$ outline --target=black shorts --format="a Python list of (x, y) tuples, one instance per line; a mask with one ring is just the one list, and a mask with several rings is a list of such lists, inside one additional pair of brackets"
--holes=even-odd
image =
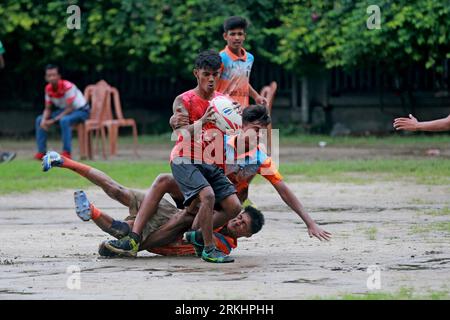
[(182, 162), (180, 158), (176, 158), (171, 163), (172, 174), (176, 182), (184, 196), (184, 205), (188, 206), (191, 202), (199, 193), (205, 187), (211, 186), (215, 194), (215, 199), (217, 204), (229, 196), (236, 193), (236, 189), (229, 179), (224, 174), (223, 170), (214, 165), (190, 163), (191, 160), (184, 158)]

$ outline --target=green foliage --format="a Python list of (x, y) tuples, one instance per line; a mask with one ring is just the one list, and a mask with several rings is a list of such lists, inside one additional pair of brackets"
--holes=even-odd
[[(352, 1), (348, 0), (334, 1), (319, 0), (299, 1), (283, 0), (280, 18), (282, 24), (274, 28), (266, 28), (265, 33), (276, 38), (278, 45), (272, 50), (265, 51), (265, 55), (274, 61), (294, 70), (302, 72), (308, 72), (311, 64), (320, 64), (328, 68), (337, 67), (344, 67), (348, 68), (358, 65), (369, 63), (381, 63), (392, 69), (398, 69), (416, 62), (423, 63), (428, 68), (432, 67), (440, 60), (449, 56), (450, 48), (450, 3), (446, 1), (420, 0), (402, 0), (398, 1), (382, 0), (376, 2), (381, 12), (381, 29), (367, 29), (366, 22), (370, 15), (365, 11), (371, 3), (367, 1)], [(438, 71), (443, 71), (442, 66), (438, 66)]]
[[(222, 37), (222, 26), (225, 19), (232, 15), (241, 15), (248, 18), (252, 23), (251, 32), (254, 37), (246, 47), (250, 48), (261, 39), (256, 30), (262, 23), (266, 23), (273, 4), (267, 0), (249, 0), (245, 6), (239, 1), (217, 2), (206, 0), (138, 1), (120, 0), (98, 1), (61, 1), (5, 0), (0, 9), (0, 38), (7, 43), (18, 42), (21, 57), (33, 55), (33, 59), (23, 59), (20, 66), (21, 70), (28, 70), (36, 65), (42, 65), (50, 59), (54, 61), (64, 61), (65, 68), (77, 68), (85, 71), (118, 68), (124, 67), (131, 71), (139, 69), (162, 72), (175, 71), (174, 78), (179, 72), (186, 73), (191, 70), (194, 58), (199, 51), (211, 48), (222, 49), (225, 43)], [(70, 4), (78, 4), (81, 10), (81, 30), (69, 30), (66, 25), (67, 18), (71, 15), (65, 12)]]
[[(257, 59), (262, 56), (287, 68), (301, 72), (310, 72), (318, 68), (349, 67), (366, 63), (381, 62), (396, 69), (416, 61), (432, 68), (441, 59), (450, 57), (450, 5), (448, 1), (421, 0), (380, 0), (375, 3), (381, 7), (381, 30), (369, 30), (366, 26), (368, 1), (288, 0), (213, 1), (207, 0), (136, 1), (122, 0), (85, 1), (77, 0), (68, 1), (54, 0), (47, 1), (33, 0), (3, 0), (0, 9), (0, 37), (5, 44), (7, 51), (14, 50), (21, 62), (14, 67), (17, 71), (34, 70), (50, 60), (64, 63), (66, 68), (84, 71), (124, 68), (132, 71), (136, 69), (170, 74), (174, 77), (191, 72), (193, 59), (198, 51), (209, 48), (221, 49), (225, 46), (222, 37), (222, 25), (225, 18), (232, 15), (242, 15), (251, 21), (246, 47), (256, 53)], [(82, 17), (80, 30), (69, 30), (65, 25), (69, 15), (66, 11), (70, 4), (80, 5)], [(438, 66), (438, 71), (442, 71), (442, 66)]]

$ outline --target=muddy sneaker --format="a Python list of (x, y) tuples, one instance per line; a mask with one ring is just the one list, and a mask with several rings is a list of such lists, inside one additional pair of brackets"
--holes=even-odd
[(100, 256), (105, 257), (117, 257), (118, 255), (118, 254), (108, 249), (105, 244), (106, 244), (107, 241), (103, 241), (99, 246), (98, 252)]
[(215, 248), (208, 252), (204, 249), (201, 256), (204, 261), (215, 263), (230, 263), (234, 262), (234, 259), (230, 257), (221, 251), (216, 248)]
[(60, 154), (54, 151), (49, 151), (43, 156), (42, 161), (42, 169), (45, 173), (53, 167), (56, 166), (60, 167), (62, 165), (63, 161), (63, 160)]
[(203, 241), (200, 242), (198, 239), (196, 231), (187, 231), (189, 232), (185, 232), (183, 236), (183, 240), (193, 245), (195, 250), (195, 253), (197, 257), (202, 257), (202, 254), (204, 247)]
[(105, 247), (110, 250), (122, 256), (132, 257), (136, 257), (139, 250), (140, 236), (132, 232), (130, 235), (118, 240), (111, 240), (105, 243)]
[(84, 221), (89, 221), (91, 218), (91, 210), (90, 203), (87, 198), (86, 194), (81, 190), (74, 192), (74, 198), (76, 213), (79, 218)]

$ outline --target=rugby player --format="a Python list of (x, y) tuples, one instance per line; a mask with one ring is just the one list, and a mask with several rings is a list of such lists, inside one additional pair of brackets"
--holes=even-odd
[[(145, 196), (152, 199), (150, 209), (153, 213), (151, 217), (146, 223), (142, 232), (143, 241), (138, 250), (144, 250), (163, 255), (193, 255), (195, 251), (192, 245), (181, 240), (183, 232), (187, 230), (194, 220), (194, 215), (187, 213), (185, 209), (181, 210), (162, 197), (168, 193), (176, 203), (182, 202), (182, 196), (172, 176), (165, 174), (160, 174), (146, 193), (124, 187), (100, 170), (78, 162), (51, 151), (44, 156), (42, 164), (43, 170), (47, 171), (54, 167), (66, 168), (76, 172), (104, 190), (109, 197), (125, 206), (129, 209), (129, 216), (123, 221), (115, 220), (88, 201), (86, 194), (82, 191), (78, 191), (74, 194), (77, 215), (84, 221), (92, 221), (102, 230), (118, 239), (128, 236), (133, 228), (137, 213)], [(237, 238), (244, 237), (249, 237), (260, 231), (264, 223), (264, 217), (260, 211), (252, 207), (247, 207), (235, 218), (231, 220), (224, 226), (214, 230), (214, 240), (216, 247), (228, 254), (237, 246)], [(108, 249), (104, 240), (99, 247), (99, 255), (108, 257), (117, 256), (118, 254)]]

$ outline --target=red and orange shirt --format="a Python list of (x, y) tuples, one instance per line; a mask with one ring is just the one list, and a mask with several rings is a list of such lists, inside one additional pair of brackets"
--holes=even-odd
[[(201, 132), (199, 132), (197, 136), (193, 135), (190, 140), (184, 139), (183, 135), (179, 134), (175, 145), (170, 154), (170, 161), (178, 157), (184, 157), (199, 161), (203, 161), (203, 150), (205, 146), (205, 136), (204, 134), (206, 130), (215, 129), (218, 133), (222, 134), (224, 133), (212, 123), (206, 123), (202, 128)], [(182, 103), (189, 116), (189, 124), (192, 124), (203, 116), (210, 105), (210, 101), (198, 96), (193, 89), (181, 94)], [(214, 98), (223, 94), (215, 91), (213, 98)], [(209, 132), (215, 131), (213, 130)]]
[[(180, 239), (171, 244), (161, 247), (153, 248), (147, 251), (165, 256), (187, 256), (194, 255), (195, 251), (192, 245), (183, 241), (180, 237)], [(224, 228), (222, 227), (214, 230), (213, 240), (214, 239), (216, 247), (227, 255), (231, 253), (231, 251), (237, 247), (237, 239), (220, 233), (220, 232)]]
[(247, 192), (251, 181), (258, 173), (273, 185), (275, 185), (283, 180), (283, 179), (271, 157), (267, 155), (265, 147), (261, 144), (249, 151), (243, 154), (238, 154), (236, 144), (237, 136), (232, 136), (224, 135), (225, 155), (226, 160), (223, 167), (226, 175), (235, 186), (238, 193)]
[(76, 85), (66, 80), (58, 80), (56, 91), (51, 84), (47, 84), (45, 88), (45, 106), (48, 107), (54, 105), (55, 107), (63, 109), (71, 105), (75, 109), (77, 109), (85, 106), (87, 102), (80, 90), (76, 86)]
[(222, 60), (221, 74), (217, 89), (220, 92), (228, 96), (238, 103), (243, 107), (249, 106), (249, 82), (251, 70), (254, 60), (254, 56), (242, 48), (242, 56), (235, 55), (227, 46), (220, 53)]

